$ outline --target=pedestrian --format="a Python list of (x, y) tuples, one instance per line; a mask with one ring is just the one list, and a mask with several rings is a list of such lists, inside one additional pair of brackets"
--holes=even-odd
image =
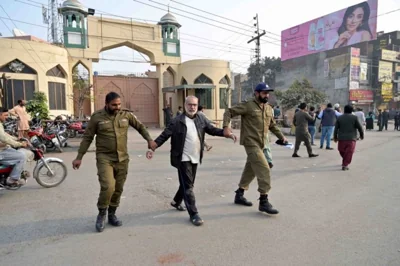
[(178, 116), (183, 113), (182, 106), (180, 106), (179, 105), (178, 110), (176, 114), (176, 116)]
[(383, 119), (383, 114), (381, 109), (379, 109), (378, 112), (377, 121), (378, 131), (382, 131), (383, 129), (384, 124)]
[(400, 116), (399, 112), (396, 112), (396, 115), (394, 117), (394, 130), (399, 130), (399, 124)]
[(279, 119), (280, 115), (281, 115), (281, 111), (279, 106), (276, 106), (274, 109), (274, 117), (276, 120)]
[(366, 130), (373, 130), (374, 128), (374, 123), (375, 117), (372, 111), (370, 111), (367, 116), (366, 119)]
[[(327, 103), (327, 108), (322, 111), (318, 116), (319, 119), (321, 119), (322, 132), (320, 142), (320, 148), (323, 149), (324, 143), (325, 138), (326, 140), (326, 149), (329, 150), (333, 150), (333, 149), (330, 145), (335, 123), (337, 118), (342, 114), (337, 111), (338, 110), (334, 110), (331, 103)], [(335, 107), (336, 109), (340, 110), (338, 104), (336, 104)]]
[(151, 138), (146, 128), (136, 117), (130, 110), (121, 110), (121, 98), (116, 92), (111, 92), (106, 95), (104, 108), (95, 112), (92, 114), (80, 145), (76, 159), (72, 163), (74, 169), (78, 169), (81, 165), (83, 156), (87, 151), (94, 137), (96, 136), (96, 159), (97, 171), (101, 190), (99, 196), (97, 204), (99, 212), (96, 222), (96, 228), (98, 232), (104, 231), (107, 211), (108, 209), (108, 223), (114, 226), (121, 226), (122, 222), (115, 216), (116, 211), (119, 206), (121, 196), (128, 171), (129, 157), (127, 145), (128, 132), (129, 126), (135, 128), (147, 142), (149, 148), (155, 148), (156, 144)]
[(255, 87), (254, 98), (248, 101), (227, 109), (224, 114), (223, 124), (225, 135), (228, 135), (232, 130), (228, 127), (232, 117), (241, 116), (241, 125), (240, 144), (244, 146), (247, 156), (247, 160), (239, 183), (239, 187), (236, 191), (235, 204), (247, 206), (252, 206), (252, 202), (248, 201), (244, 196), (244, 191), (248, 189), (251, 182), (257, 176), (258, 186), (258, 191), (260, 194), (259, 211), (271, 214), (279, 214), (278, 210), (273, 208), (268, 199), (268, 193), (271, 188), (271, 184), (270, 169), (267, 161), (263, 153), (266, 139), (266, 135), (271, 130), (282, 142), (287, 142), (286, 138), (282, 134), (274, 119), (273, 109), (268, 104), (269, 93), (273, 91), (266, 83), (260, 83)]
[(200, 217), (197, 210), (195, 196), (193, 189), (198, 165), (202, 162), (205, 132), (210, 135), (231, 138), (236, 142), (236, 136), (231, 133), (224, 134), (223, 130), (215, 127), (203, 116), (197, 114), (198, 104), (198, 98), (194, 96), (188, 96), (185, 101), (185, 113), (180, 115), (173, 119), (166, 129), (155, 139), (156, 147), (145, 154), (148, 159), (152, 159), (155, 148), (161, 147), (171, 137), (171, 149), (170, 160), (173, 167), (177, 168), (180, 186), (171, 204), (175, 208), (180, 211), (186, 210), (180, 204), (184, 201), (192, 223), (197, 226), (203, 225), (203, 221)]
[(363, 129), (363, 131), (366, 123), (366, 120), (365, 115), (362, 109), (360, 108), (356, 108), (356, 112), (354, 112), (354, 115), (356, 115), (360, 124), (362, 125)]
[(310, 109), (309, 115), (314, 118), (312, 121), (308, 121), (308, 131), (311, 137), (311, 146), (315, 146), (314, 139), (315, 139), (316, 129), (316, 124), (317, 114), (315, 112), (315, 107), (311, 106)]
[(364, 132), (362, 127), (357, 117), (352, 114), (354, 108), (350, 105), (346, 105), (344, 108), (344, 114), (337, 119), (335, 126), (334, 137), (334, 141), (338, 143), (338, 149), (340, 154), (342, 158), (342, 170), (349, 170), (349, 166), (352, 160), (356, 145), (357, 131), (359, 132), (360, 138), (362, 141), (364, 138)]
[(166, 128), (172, 119), (173, 115), (173, 114), (169, 104), (168, 103), (164, 109), (163, 107), (165, 122), (165, 123)]
[(21, 99), (16, 103), (18, 103), (14, 108), (9, 110), (10, 114), (17, 117), (17, 123), (18, 137), (19, 139), (23, 138), (27, 138), (27, 133), (30, 127), (29, 126), (29, 116), (27, 112), (25, 107), (26, 103), (25, 100)]
[(315, 117), (311, 116), (308, 112), (306, 103), (301, 103), (299, 107), (300, 110), (295, 114), (294, 118), (293, 123), (296, 127), (296, 135), (295, 133), (296, 139), (294, 152), (292, 156), (292, 157), (296, 158), (299, 157), (298, 152), (301, 142), (304, 142), (307, 148), (307, 151), (310, 158), (316, 157), (319, 155), (317, 154), (313, 154), (311, 144), (311, 137), (308, 131), (308, 122), (313, 121), (315, 121)]
[(382, 123), (383, 121), (382, 130), (384, 127), (387, 132), (388, 128), (389, 114), (389, 113), (387, 109), (386, 108), (382, 114)]

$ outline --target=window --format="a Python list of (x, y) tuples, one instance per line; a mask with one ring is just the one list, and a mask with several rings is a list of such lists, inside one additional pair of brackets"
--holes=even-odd
[(228, 77), (226, 76), (224, 76), (219, 82), (219, 84), (229, 85)]
[(27, 101), (32, 100), (35, 88), (35, 81), (33, 80), (22, 80), (11, 79), (7, 80), (7, 85), (6, 100), (5, 107), (10, 109), (14, 106), (16, 105), (18, 100), (23, 99)]
[(220, 100), (219, 107), (220, 109), (224, 109), (228, 108), (229, 100), (229, 88), (220, 88), (220, 92), (219, 99)]
[(23, 62), (17, 59), (14, 60), (9, 62), (6, 65), (0, 66), (0, 72), (12, 73), (29, 74), (37, 74), (37, 72), (32, 68), (27, 65)]
[(210, 78), (203, 74), (201, 74), (196, 80), (195, 78), (194, 84), (213, 84), (213, 82)]
[(185, 78), (182, 77), (181, 81), (181, 85), (188, 85), (188, 84)]
[(65, 89), (65, 85), (64, 83), (50, 82), (48, 84), (48, 90), (49, 106), (51, 110), (66, 110), (66, 100)]
[(48, 71), (47, 71), (46, 75), (49, 76), (64, 78), (65, 78), (65, 76), (60, 66), (56, 65), (58, 66), (56, 66)]
[(199, 100), (199, 105), (202, 105), (204, 108), (209, 109), (213, 109), (212, 104), (212, 90), (210, 89), (195, 89), (195, 95)]

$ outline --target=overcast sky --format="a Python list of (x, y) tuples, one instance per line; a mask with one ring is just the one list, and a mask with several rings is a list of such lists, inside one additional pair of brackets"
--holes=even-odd
[[(282, 0), (276, 1), (254, 0), (177, 0), (177, 1), (245, 24), (252, 25), (254, 16), (258, 12), (260, 28), (272, 33), (263, 38), (263, 43), (261, 49), (262, 56), (280, 56), (280, 32), (285, 29), (361, 2), (360, 0), (337, 0), (333, 1), (315, 0)], [(172, 8), (175, 7), (235, 26), (222, 25), (210, 20), (186, 13), (187, 16), (233, 30), (242, 33), (238, 34), (221, 29), (175, 14), (182, 27), (181, 32), (181, 45), (182, 61), (203, 58), (213, 58), (231, 61), (231, 68), (236, 72), (245, 73), (251, 59), (251, 49), (254, 49), (254, 43), (247, 44), (250, 35), (254, 35), (251, 28), (198, 11), (186, 7), (168, 0), (154, 0), (161, 3), (170, 4), (172, 12), (185, 13)], [(47, 5), (48, 0), (0, 0), (0, 5), (5, 9), (6, 13), (0, 8), (0, 16), (10, 29), (17, 28), (28, 34), (47, 40), (47, 31), (42, 21), (40, 3)], [(105, 0), (82, 0), (81, 2), (84, 6), (93, 8), (100, 12), (106, 12), (118, 15), (148, 20), (148, 23), (156, 23), (166, 12), (166, 7), (157, 4), (148, 0), (140, 0), (165, 10), (158, 9), (130, 0), (109, 1)], [(128, 62), (119, 62), (104, 60), (95, 65), (95, 69), (101, 73), (118, 73), (143, 72), (149, 69), (153, 69), (149, 64)], [(142, 56), (128, 48), (124, 47), (101, 53), (101, 57), (108, 59), (115, 59), (131, 61), (143, 60)], [(400, 30), (398, 22), (400, 11), (378, 17), (378, 30), (387, 32)], [(378, 14), (383, 14), (400, 8), (400, 0), (378, 0)], [(4, 36), (11, 36), (12, 34), (0, 19), (0, 33)], [(6, 20), (7, 14), (14, 20), (18, 20), (42, 26), (42, 27)]]

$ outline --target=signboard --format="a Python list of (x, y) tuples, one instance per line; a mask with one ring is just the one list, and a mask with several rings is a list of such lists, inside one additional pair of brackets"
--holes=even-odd
[(367, 81), (368, 65), (367, 63), (360, 63), (360, 81)]
[(360, 50), (361, 49), (352, 47), (350, 53), (350, 87), (349, 85), (350, 90), (355, 89), (359, 89), (360, 71)]
[(386, 83), (391, 83), (392, 81), (392, 75), (393, 63), (389, 62), (381, 61), (379, 61), (378, 80), (379, 82)]
[[(369, 0), (324, 16), (293, 27), (282, 31), (281, 34), (281, 57), (282, 61), (298, 57), (355, 44), (362, 42), (376, 39), (377, 17), (377, 10), (378, 0)], [(348, 23), (349, 19), (353, 22)]]
[(350, 90), (350, 101), (367, 102), (373, 102), (373, 91), (369, 90), (366, 90), (357, 89), (353, 90)]
[(381, 54), (381, 60), (383, 60), (395, 62), (400, 62), (400, 52), (388, 50), (382, 49)]
[(382, 83), (381, 91), (381, 95), (384, 102), (388, 102), (393, 99), (393, 84), (391, 83)]

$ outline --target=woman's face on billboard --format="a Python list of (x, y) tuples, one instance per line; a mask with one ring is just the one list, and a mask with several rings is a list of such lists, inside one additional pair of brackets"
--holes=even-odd
[(360, 6), (358, 9), (357, 7), (349, 17), (348, 15), (346, 27), (348, 31), (356, 31), (357, 29), (362, 23), (364, 15), (364, 11)]

